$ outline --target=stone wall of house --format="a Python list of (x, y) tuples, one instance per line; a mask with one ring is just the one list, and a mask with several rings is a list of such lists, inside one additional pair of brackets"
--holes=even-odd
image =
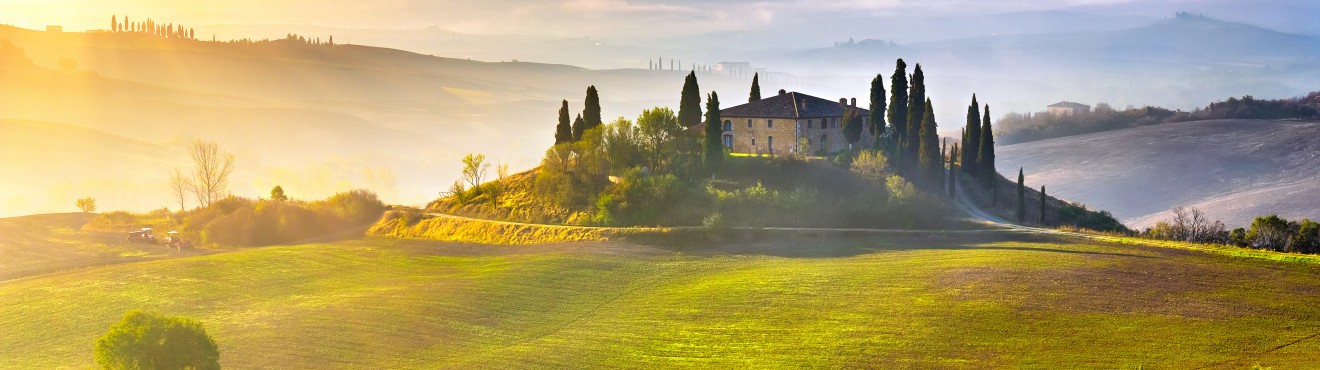
[[(731, 125), (732, 130), (726, 130), (724, 135), (732, 135), (732, 152), (739, 153), (784, 155), (799, 150), (798, 138), (806, 139), (810, 148), (807, 153), (813, 155), (823, 152), (832, 153), (846, 149), (848, 144), (842, 133), (842, 117), (815, 118), (809, 119), (777, 119), (734, 117), (724, 117)], [(857, 145), (870, 145), (872, 138), (868, 130), (864, 129), (862, 136)], [(869, 122), (866, 116), (863, 122)]]

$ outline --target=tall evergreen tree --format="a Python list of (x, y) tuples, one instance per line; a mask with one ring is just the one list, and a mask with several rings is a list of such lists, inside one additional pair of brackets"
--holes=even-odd
[(701, 109), (701, 96), (695, 72), (691, 72), (686, 78), (681, 94), (678, 116), (679, 123), (686, 128), (691, 128), (701, 123), (702, 114)]
[(707, 167), (713, 169), (718, 167), (723, 161), (725, 154), (722, 140), (723, 136), (722, 119), (720, 115), (719, 100), (717, 93), (713, 90), (708, 96), (706, 107), (705, 150), (704, 156)]
[(942, 167), (942, 162), (937, 131), (937, 124), (934, 117), (932, 104), (930, 100), (926, 98), (922, 115), (923, 119), (919, 129), (915, 130), (919, 133), (918, 140), (919, 144), (917, 153), (918, 157), (918, 163), (920, 168), (919, 173), (923, 174), (928, 184), (935, 183), (939, 176), (938, 169)]
[(868, 118), (869, 122), (869, 132), (873, 138), (872, 150), (880, 150), (881, 138), (885, 132), (886, 104), (884, 81), (882, 74), (877, 74), (871, 83), (869, 108), (870, 114)]
[(753, 79), (749, 96), (749, 103), (754, 102), (761, 100), (761, 89), (759, 83), (759, 73), (755, 73)]
[(895, 71), (891, 76), (889, 108), (888, 112), (889, 123), (892, 128), (892, 136), (899, 147), (906, 145), (908, 104), (908, 85), (906, 65), (902, 58), (897, 59)]
[(117, 20), (117, 16), (113, 15), (112, 16), (111, 22), (112, 26), (111, 28), (112, 32), (119, 32), (120, 30), (119, 28), (119, 24)]
[(982, 180), (982, 184), (991, 185), (998, 181), (993, 180), (998, 176), (995, 162), (994, 139), (991, 125), (989, 105), (986, 105), (983, 114), (983, 123), (981, 127), (981, 139), (979, 143), (977, 161), (977, 173)]
[(558, 123), (555, 132), (555, 144), (560, 144), (574, 141), (574, 135), (570, 121), (570, 114), (567, 100), (563, 100), (558, 115)]
[[(597, 89), (592, 85), (587, 90), (582, 114), (584, 122), (584, 131), (600, 126), (602, 123), (602, 116), (600, 100)], [(580, 134), (576, 135), (580, 139)]]
[(856, 144), (860, 139), (863, 128), (863, 119), (860, 114), (860, 111), (854, 107), (844, 105), (844, 113), (842, 120), (842, 132), (849, 145), (849, 149), (852, 149), (854, 144)]
[(920, 146), (919, 142), (922, 138), (921, 126), (924, 122), (925, 113), (926, 111), (922, 103), (928, 100), (925, 93), (924, 78), (924, 74), (920, 64), (916, 64), (910, 82), (908, 97), (909, 101), (908, 112), (907, 140), (910, 144), (909, 151), (919, 156)]
[(1019, 223), (1024, 222), (1026, 209), (1025, 202), (1025, 190), (1023, 169), (1020, 168), (1017, 185), (1017, 216)]
[(979, 152), (979, 146), (981, 131), (980, 107), (975, 93), (972, 98), (972, 102), (968, 109), (966, 124), (964, 131), (963, 153), (961, 159), (963, 172), (976, 176), (976, 157)]
[(1047, 206), (1046, 199), (1047, 201), (1046, 189), (1044, 185), (1042, 185), (1040, 191), (1040, 213), (1039, 222), (1043, 225), (1045, 224), (1046, 216), (1045, 218), (1046, 212), (1046, 204)]
[(574, 141), (581, 140), (583, 133), (586, 131), (585, 122), (580, 112), (576, 117), (572, 125), (572, 133)]
[(951, 152), (949, 162), (947, 176), (947, 187), (950, 199), (956, 199), (956, 182), (957, 174), (959, 171), (955, 170), (959, 163), (960, 158), (960, 144), (955, 143)]

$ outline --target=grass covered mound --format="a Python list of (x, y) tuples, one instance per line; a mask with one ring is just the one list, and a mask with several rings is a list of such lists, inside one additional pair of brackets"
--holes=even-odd
[(678, 176), (668, 173), (652, 173), (638, 168), (624, 169), (605, 180), (593, 183), (593, 178), (546, 166), (514, 175), (439, 199), (428, 205), (427, 211), (506, 221), (589, 226), (744, 226), (866, 228), (934, 228), (956, 226), (958, 222), (947, 201), (918, 191), (901, 177), (885, 174), (876, 178), (869, 178), (827, 161), (791, 158), (729, 157), (720, 168), (705, 176)]
[(207, 245), (256, 246), (299, 243), (320, 240), (334, 240), (360, 236), (363, 229), (380, 218), (386, 207), (373, 192), (362, 190), (352, 190), (318, 201), (252, 199), (230, 196), (205, 207), (178, 213), (172, 213), (164, 209), (142, 214), (123, 212), (110, 212), (96, 216), (83, 228), (92, 231), (121, 232), (150, 227), (156, 231), (158, 238), (163, 238), (166, 231), (173, 230), (179, 231), (184, 239)]

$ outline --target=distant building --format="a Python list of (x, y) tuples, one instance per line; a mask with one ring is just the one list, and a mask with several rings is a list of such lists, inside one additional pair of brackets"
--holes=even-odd
[(737, 153), (780, 155), (799, 152), (807, 154), (836, 152), (847, 148), (848, 144), (842, 133), (844, 109), (857, 109), (863, 120), (863, 134), (858, 143), (868, 143), (872, 141), (869, 131), (869, 110), (856, 108), (856, 99), (832, 101), (796, 92), (780, 90), (779, 94), (754, 102), (723, 109), (721, 111), (724, 146)]
[(1078, 103), (1066, 101), (1048, 105), (1048, 113), (1057, 116), (1069, 116), (1078, 114), (1089, 113), (1091, 108), (1090, 106)]
[(46, 31), (49, 32), (55, 33), (59, 33), (63, 32), (63, 30), (62, 26), (56, 25), (49, 25), (46, 27)]
[(714, 65), (714, 70), (734, 77), (749, 77), (755, 72), (751, 66), (750, 62), (721, 62)]

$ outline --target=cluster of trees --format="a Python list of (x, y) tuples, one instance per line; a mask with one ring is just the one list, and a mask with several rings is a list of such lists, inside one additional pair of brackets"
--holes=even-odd
[(126, 14), (122, 19), (112, 15), (110, 31), (118, 33), (143, 33), (165, 38), (196, 40), (193, 28), (186, 28), (182, 25), (176, 25), (172, 23), (159, 23), (154, 20), (149, 18), (145, 20), (137, 22), (131, 22)]
[(1198, 209), (1187, 209), (1179, 207), (1172, 209), (1173, 218), (1158, 222), (1154, 226), (1143, 231), (1140, 235), (1147, 238), (1207, 244), (1230, 245), (1239, 247), (1305, 254), (1320, 254), (1320, 223), (1304, 218), (1299, 221), (1292, 221), (1273, 215), (1256, 217), (1248, 228), (1236, 228), (1228, 231), (1224, 224), (1217, 220), (1211, 221), (1207, 215)]
[(1002, 144), (1011, 144), (1134, 127), (1167, 123), (1217, 119), (1309, 119), (1320, 118), (1320, 92), (1313, 92), (1303, 97), (1280, 99), (1257, 99), (1249, 95), (1212, 103), (1205, 107), (1190, 112), (1176, 111), (1153, 106), (1116, 110), (1106, 103), (1098, 103), (1094, 110), (1073, 115), (1058, 115), (1043, 113), (1010, 113), (1000, 118), (997, 124), (1000, 130)]

